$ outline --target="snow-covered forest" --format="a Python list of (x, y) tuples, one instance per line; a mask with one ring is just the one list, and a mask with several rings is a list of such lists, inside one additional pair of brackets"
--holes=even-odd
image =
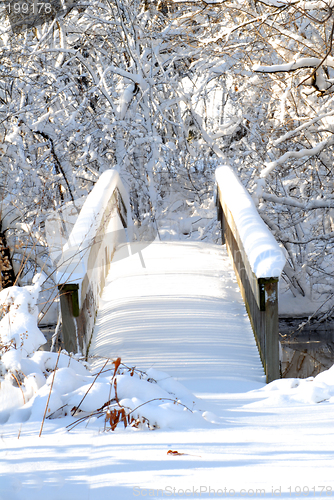
[(42, 271), (47, 279), (44, 285), (46, 301), (55, 297), (55, 263), (50, 260), (50, 227), (58, 233), (58, 244), (65, 242), (70, 225), (101, 173), (110, 168), (117, 169), (130, 195), (134, 222), (138, 226), (152, 228), (163, 238), (163, 229), (168, 219), (173, 233), (209, 242), (219, 242), (218, 226), (213, 219), (214, 170), (218, 164), (228, 163), (235, 169), (257, 204), (260, 214), (289, 257), (281, 280), (293, 295), (314, 303), (318, 318), (330, 318), (333, 313), (332, 293), (334, 217), (333, 144), (334, 120), (334, 60), (332, 53), (334, 19), (332, 1), (266, 0), (259, 2), (251, 0), (115, 0), (103, 2), (93, 1), (79, 2), (46, 23), (39, 23), (28, 29), (12, 29), (5, 7), (0, 14), (0, 160), (1, 194), (1, 286), (30, 283), (35, 272)]
[[(112, 498), (127, 500), (136, 496), (266, 497), (332, 497), (334, 373), (311, 355), (315, 375), (296, 379), (289, 369), (303, 366), (306, 349), (283, 357), (284, 341), (280, 345), (281, 379), (265, 384), (266, 377), (248, 316), (227, 252), (221, 245), (221, 234), (215, 208), (215, 170), (221, 165), (219, 184), (226, 182), (228, 170), (263, 228), (252, 202), (234, 173), (249, 192), (261, 216), (288, 259), (280, 279), (279, 300), (281, 323), (295, 317), (298, 332), (309, 322), (318, 334), (317, 323), (333, 321), (334, 164), (334, 0), (49, 0), (8, 0), (0, 3), (0, 477), (0, 498), (22, 500)], [(61, 323), (57, 278), (61, 273), (62, 253), (75, 222), (83, 218), (77, 234), (87, 233), (88, 248), (93, 248), (100, 227), (131, 233), (144, 240), (142, 253), (127, 252), (130, 245), (100, 246), (101, 267), (95, 257), (83, 263), (76, 238), (68, 251), (95, 279), (83, 299), (99, 305), (99, 311), (87, 308), (94, 333), (82, 350), (75, 316), (76, 354), (56, 345)], [(126, 215), (112, 226), (100, 209), (113, 179), (112, 196), (120, 196)], [(333, 361), (333, 342), (321, 345), (320, 334), (314, 344), (322, 350), (322, 359)], [(262, 313), (276, 329), (277, 309), (260, 307)], [(71, 291), (68, 297), (69, 310), (79, 309), (79, 298)], [(37, 5), (46, 12), (33, 18), (25, 14)], [(43, 335), (54, 330), (51, 349)], [(267, 302), (277, 300), (276, 281)], [(105, 289), (96, 303), (92, 293)], [(133, 227), (122, 230), (127, 216)], [(251, 234), (259, 247), (258, 231)], [(121, 198), (127, 191), (130, 203)]]

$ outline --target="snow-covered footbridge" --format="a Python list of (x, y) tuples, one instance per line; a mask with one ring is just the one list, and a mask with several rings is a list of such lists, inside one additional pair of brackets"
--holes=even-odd
[(103, 359), (120, 357), (125, 365), (162, 370), (177, 378), (192, 391), (222, 392), (222, 388), (236, 381), (260, 381), (268, 381), (279, 377), (277, 313), (277, 283), (285, 260), (279, 248), (258, 215), (252, 201), (229, 167), (221, 167), (217, 172), (217, 194), (218, 216), (222, 224), (223, 241), (226, 247), (195, 242), (165, 242), (161, 241), (139, 242), (132, 235), (127, 194), (116, 171), (108, 171), (103, 174), (86, 201), (65, 247), (58, 270), (65, 347), (69, 351), (83, 350), (97, 365), (103, 363)]

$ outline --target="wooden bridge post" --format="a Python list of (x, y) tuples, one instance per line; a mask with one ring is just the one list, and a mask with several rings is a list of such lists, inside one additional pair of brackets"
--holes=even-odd
[(60, 294), (60, 302), (62, 318), (62, 335), (65, 349), (69, 352), (76, 352), (78, 347), (77, 328), (76, 319), (79, 315), (78, 293), (79, 285), (77, 284), (65, 284), (58, 287)]
[(265, 341), (266, 379), (267, 383), (280, 378), (279, 361), (279, 339), (278, 316), (278, 280), (266, 280), (264, 285), (265, 293)]

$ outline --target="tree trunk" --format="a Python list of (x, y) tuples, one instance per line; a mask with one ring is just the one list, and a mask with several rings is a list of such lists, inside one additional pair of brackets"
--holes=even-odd
[(2, 223), (0, 220), (0, 290), (15, 285), (16, 278), (12, 263), (11, 255), (7, 243), (5, 233), (2, 229)]

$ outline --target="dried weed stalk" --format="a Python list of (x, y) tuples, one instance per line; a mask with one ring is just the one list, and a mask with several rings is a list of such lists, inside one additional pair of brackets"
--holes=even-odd
[[(151, 430), (158, 428), (158, 425), (149, 421), (146, 417), (138, 415), (137, 410), (143, 406), (154, 401), (170, 401), (183, 407), (192, 412), (188, 407), (174, 399), (170, 398), (157, 398), (151, 399), (139, 405), (133, 409), (123, 406), (120, 402), (117, 392), (117, 376), (128, 372), (132, 377), (136, 371), (141, 379), (146, 373), (131, 367), (131, 368), (121, 363), (121, 358), (117, 358), (113, 363), (114, 367), (113, 375), (110, 384), (109, 399), (101, 407), (92, 412), (87, 413), (80, 410), (79, 407), (95, 383), (98, 377), (102, 374), (109, 360), (109, 358), (95, 377), (94, 380), (77, 407), (73, 407), (71, 411), (72, 417), (78, 413), (85, 413), (81, 417), (67, 426), (68, 431), (72, 430), (78, 425), (84, 422), (89, 422), (92, 417), (104, 418), (104, 432), (116, 430), (119, 424), (124, 425), (124, 428), (130, 427), (137, 428), (146, 427)], [(51, 418), (60, 412), (61, 408), (47, 418)], [(147, 381), (154, 383), (154, 379), (148, 377)], [(111, 393), (113, 387), (115, 394), (111, 399)]]

